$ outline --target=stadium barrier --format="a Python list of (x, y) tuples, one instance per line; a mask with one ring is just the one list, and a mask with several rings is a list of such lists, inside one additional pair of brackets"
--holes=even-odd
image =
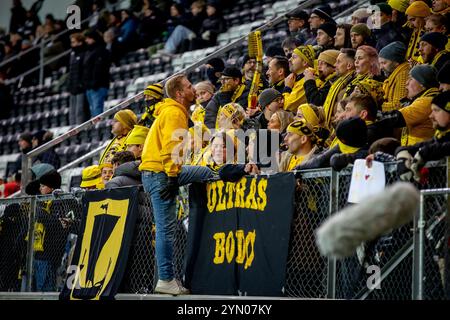
[[(353, 257), (340, 260), (321, 256), (315, 244), (314, 230), (332, 214), (346, 206), (351, 177), (351, 167), (339, 172), (328, 169), (302, 171), (301, 183), (296, 192), (296, 208), (291, 226), (292, 230), (286, 269), (285, 296), (304, 298), (357, 299), (449, 299), (447, 278), (449, 270), (446, 223), (445, 216), (448, 212), (447, 195), (437, 194), (428, 195), (422, 191), (422, 213), (431, 229), (421, 229), (411, 223), (380, 237), (372, 242), (361, 245)], [(27, 292), (60, 291), (64, 285), (80, 226), (82, 214), (81, 200), (83, 192), (71, 194), (61, 194), (0, 200), (0, 291)], [(149, 196), (142, 191), (139, 195), (139, 214), (125, 275), (118, 293), (152, 294), (157, 280), (154, 252), (155, 231)], [(187, 199), (182, 192), (180, 196), (174, 254), (175, 271), (176, 277), (182, 277), (187, 235), (185, 221), (188, 216)], [(417, 188), (425, 190), (446, 188), (448, 183), (448, 166), (441, 163), (428, 164), (428, 176)], [(385, 164), (386, 183), (391, 184), (399, 180), (395, 164)], [(42, 249), (43, 237), (47, 237), (48, 246)], [(43, 222), (47, 227), (44, 235), (42, 230)]]
[[(419, 214), (415, 216), (414, 244), (413, 259), (414, 263), (413, 270), (414, 277), (413, 282), (413, 299), (422, 300), (445, 298), (449, 299), (450, 295), (450, 224), (449, 208), (450, 206), (449, 200), (450, 188), (438, 189), (422, 190), (420, 197), (420, 207)], [(427, 284), (430, 279), (442, 285), (434, 287)]]

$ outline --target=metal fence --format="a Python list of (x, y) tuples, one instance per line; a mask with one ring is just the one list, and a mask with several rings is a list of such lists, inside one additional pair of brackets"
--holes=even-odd
[[(449, 298), (448, 278), (449, 274), (448, 225), (444, 217), (448, 210), (447, 195), (428, 196), (423, 202), (422, 214), (428, 228), (422, 229), (422, 252), (418, 248), (419, 230), (412, 223), (360, 246), (354, 256), (343, 260), (322, 257), (315, 244), (314, 230), (333, 213), (346, 206), (351, 176), (351, 167), (338, 173), (329, 169), (304, 171), (296, 193), (296, 211), (293, 219), (286, 273), (285, 295), (290, 297), (311, 298), (372, 299), (380, 300), (391, 299), (409, 299), (414, 298), (441, 299)], [(71, 260), (82, 217), (81, 194), (65, 194), (53, 196), (25, 197), (0, 201), (0, 291), (60, 291), (63, 285), (67, 269), (71, 264)], [(139, 196), (139, 213), (127, 267), (119, 293), (152, 293), (157, 280), (157, 269), (154, 255), (155, 231), (149, 197), (142, 191)], [(175, 246), (175, 272), (177, 277), (182, 278), (187, 233), (185, 225), (188, 214), (187, 197), (182, 191), (179, 203)], [(416, 187), (420, 189), (446, 188), (448, 183), (447, 166), (441, 164), (428, 165), (429, 176)], [(385, 164), (387, 185), (398, 181), (395, 164)], [(367, 285), (371, 275), (370, 271), (374, 266), (380, 270), (380, 286), (371, 287)], [(417, 287), (422, 288), (420, 297)], [(413, 251), (415, 263), (413, 271)]]
[(413, 298), (418, 300), (449, 299), (450, 295), (450, 229), (449, 200), (450, 188), (443, 189), (434, 189), (421, 191), (419, 214), (415, 218), (414, 249), (413, 258), (414, 264), (413, 268), (414, 272), (413, 287)]

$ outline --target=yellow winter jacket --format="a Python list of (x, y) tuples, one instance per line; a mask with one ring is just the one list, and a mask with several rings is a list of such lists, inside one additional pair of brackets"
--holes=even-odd
[(409, 146), (432, 138), (435, 131), (429, 118), (431, 111), (431, 102), (434, 96), (438, 94), (439, 92), (437, 88), (430, 88), (423, 93), (409, 105), (399, 110), (401, 112), (406, 123), (406, 127), (402, 130), (401, 145), (404, 146)]
[(385, 112), (390, 111), (397, 110), (401, 107), (400, 100), (407, 96), (406, 82), (409, 76), (410, 67), (408, 62), (403, 62), (405, 63), (400, 64), (383, 83), (384, 99), (385, 102), (382, 105), (382, 111)]
[(304, 78), (302, 73), (301, 75), (297, 76), (296, 82), (291, 90), (285, 88), (283, 93), (284, 101), (284, 110), (290, 111), (295, 113), (298, 107), (302, 104), (307, 103), (304, 87)]
[[(175, 130), (188, 130), (188, 114), (186, 108), (173, 99), (167, 98), (155, 112), (157, 117), (150, 130), (145, 142), (142, 155), (142, 162), (138, 169), (141, 171), (164, 172), (170, 177), (178, 176), (181, 169), (182, 161), (182, 155), (178, 153), (177, 148), (182, 152), (181, 142), (171, 137)], [(171, 155), (174, 150), (180, 161), (179, 161)]]

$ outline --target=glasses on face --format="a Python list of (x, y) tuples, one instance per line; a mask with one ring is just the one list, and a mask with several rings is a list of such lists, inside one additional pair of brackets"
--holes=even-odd
[(220, 81), (228, 81), (234, 79), (231, 77), (222, 76), (219, 80)]

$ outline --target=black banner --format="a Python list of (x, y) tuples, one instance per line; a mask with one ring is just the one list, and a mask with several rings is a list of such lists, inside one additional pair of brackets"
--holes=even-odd
[(282, 173), (272, 176), (245, 177), (236, 183), (219, 181), (205, 185), (192, 185), (190, 191), (190, 204), (189, 225), (185, 277), (186, 286), (190, 288), (193, 294), (246, 295), (281, 296), (285, 280), (285, 273), (291, 224), (294, 210), (294, 201), (295, 179), (293, 173)]
[(125, 270), (138, 212), (138, 187), (128, 188), (112, 189), (87, 192), (83, 199), (83, 212), (82, 233), (79, 234), (73, 260), (76, 265), (68, 274), (65, 286), (60, 295), (60, 299), (69, 299), (73, 300), (84, 299), (98, 300), (103, 299), (113, 299), (119, 287)]

